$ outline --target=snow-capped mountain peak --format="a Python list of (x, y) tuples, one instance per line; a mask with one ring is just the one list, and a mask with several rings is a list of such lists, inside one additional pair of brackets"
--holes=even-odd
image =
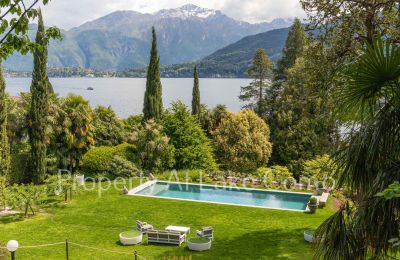
[(154, 14), (156, 15), (163, 18), (178, 18), (185, 19), (198, 17), (197, 18), (205, 19), (212, 16), (217, 15), (218, 11), (210, 9), (198, 7), (198, 6), (192, 4), (188, 4), (181, 7), (174, 9), (164, 9), (157, 12)]

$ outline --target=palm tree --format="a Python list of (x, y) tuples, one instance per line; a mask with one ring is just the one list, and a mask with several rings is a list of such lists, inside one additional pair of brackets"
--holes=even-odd
[(332, 259), (364, 259), (368, 256), (381, 259), (391, 254), (394, 250), (388, 240), (399, 237), (399, 219), (400, 199), (386, 200), (383, 196), (375, 196), (393, 182), (400, 180), (400, 47), (387, 41), (385, 42), (379, 39), (368, 45), (360, 57), (352, 64), (348, 66), (345, 75), (345, 83), (338, 87), (336, 94), (341, 118), (353, 125), (353, 129), (343, 142), (336, 157), (339, 168), (338, 173), (339, 183), (346, 186), (355, 196), (354, 204), (347, 203), (335, 214), (325, 221), (319, 228), (316, 234), (319, 238), (315, 258)]
[(61, 100), (59, 105), (54, 104), (54, 111), (50, 113), (54, 116), (51, 124), (53, 127), (52, 140), (49, 140), (50, 144), (50, 149), (58, 159), (60, 168), (66, 168), (73, 172), (79, 165), (82, 156), (86, 152), (94, 145), (93, 128), (93, 114), (88, 102), (80, 96), (70, 95)]

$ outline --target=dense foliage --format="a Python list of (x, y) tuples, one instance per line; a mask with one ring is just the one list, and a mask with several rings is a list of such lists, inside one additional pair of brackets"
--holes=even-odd
[(8, 111), (6, 94), (5, 89), (5, 82), (2, 69), (0, 67), (0, 176), (7, 176), (9, 172), (10, 164), (10, 148), (8, 139), (7, 128)]
[(312, 74), (303, 73), (306, 67), (307, 69), (309, 60), (304, 58), (298, 58), (294, 66), (288, 70), (288, 74), (287, 78), (283, 83), (283, 92), (277, 103), (277, 111), (274, 117), (273, 132), (272, 139), (274, 144), (273, 159), (274, 163), (291, 165), (291, 170), (298, 174), (301, 169), (302, 162), (323, 154), (332, 152), (332, 148), (335, 142), (335, 123), (331, 118), (331, 113), (333, 105), (328, 96), (325, 96), (323, 91), (319, 90), (319, 85), (316, 85)]
[[(400, 105), (398, 92), (400, 79), (400, 47), (389, 42), (383, 42), (379, 39), (367, 47), (362, 55), (353, 63), (348, 65), (343, 76), (345, 84), (337, 86), (337, 101), (341, 117), (354, 127), (346, 138), (341, 146), (336, 158), (339, 170), (340, 184), (346, 185), (348, 189), (357, 194), (357, 198), (354, 202), (354, 206), (347, 205), (323, 223), (319, 229), (319, 235), (325, 237), (319, 243), (317, 256), (333, 259), (366, 259), (369, 254), (377, 258), (384, 258), (394, 251), (389, 242), (390, 239), (399, 237), (400, 225), (398, 218), (400, 203), (399, 199), (388, 200), (376, 195), (392, 183), (399, 180), (400, 176), (400, 148), (399, 139)], [(380, 225), (370, 225), (374, 222)]]
[(245, 110), (238, 113), (228, 113), (222, 120), (217, 129), (213, 132), (214, 144), (217, 158), (220, 164), (226, 169), (241, 171), (249, 171), (257, 169), (259, 167), (267, 165), (269, 159), (272, 151), (272, 145), (269, 140), (270, 131), (268, 125), (251, 110)]
[(100, 106), (93, 110), (93, 127), (94, 131), (93, 132), (96, 146), (111, 146), (120, 144), (124, 142), (126, 138), (126, 135), (123, 123), (116, 115), (110, 106), (108, 108)]
[(89, 175), (94, 175), (104, 173), (108, 170), (111, 162), (115, 156), (118, 156), (129, 161), (134, 164), (138, 163), (137, 149), (134, 145), (128, 144), (123, 144), (116, 146), (108, 146), (96, 147), (91, 149), (83, 156), (81, 164), (81, 169), (85, 172), (91, 174)]
[(278, 60), (277, 65), (274, 71), (274, 81), (280, 80), (284, 80), (287, 76), (287, 70), (295, 65), (296, 59), (303, 53), (304, 47), (306, 44), (306, 36), (303, 27), (300, 20), (297, 17), (289, 31), (286, 41), (285, 46), (282, 52), (282, 56), (280, 60)]
[(65, 98), (62, 98), (55, 114), (50, 143), (50, 150), (58, 159), (60, 168), (69, 170), (73, 172), (78, 168), (82, 157), (94, 144), (93, 131), (93, 113), (88, 101), (84, 100), (81, 96), (70, 95)]
[(175, 163), (177, 169), (212, 169), (216, 167), (212, 146), (210, 141), (206, 136), (199, 123), (198, 119), (192, 116), (185, 105), (180, 102), (172, 103), (172, 109), (166, 113), (163, 120), (164, 131), (170, 139), (170, 143), (175, 147)]
[(108, 177), (109, 175), (112, 179), (119, 178), (128, 178), (141, 175), (140, 174), (140, 170), (135, 166), (135, 164), (123, 157), (118, 155), (115, 155), (110, 162), (107, 169), (108, 173)]
[(131, 137), (131, 141), (138, 148), (141, 165), (143, 169), (150, 171), (159, 171), (166, 168), (172, 168), (174, 164), (174, 147), (170, 144), (170, 140), (168, 136), (163, 132), (163, 127), (155, 122), (153, 119), (152, 119), (144, 123), (144, 125), (132, 133)]
[(215, 131), (221, 122), (223, 117), (227, 114), (227, 109), (225, 105), (218, 105), (214, 108), (212, 109), (208, 109), (206, 105), (201, 105), (200, 116), (200, 122), (201, 126), (206, 133), (208, 137), (212, 137), (212, 132)]
[[(4, 60), (15, 51), (17, 51), (23, 54), (37, 50), (38, 46), (31, 42), (27, 34), (29, 28), (29, 24), (39, 16), (39, 9), (35, 9), (41, 4), (46, 5), (50, 0), (36, 0), (32, 1), (20, 0), (11, 0), (9, 1), (1, 1), (0, 6), (2, 13), (0, 20), (1, 25), (0, 28), (0, 59)], [(49, 28), (46, 33), (48, 36), (59, 37), (59, 31), (55, 28)]]
[(302, 168), (303, 168), (301, 174), (302, 176), (310, 178), (314, 178), (320, 181), (324, 181), (325, 180), (329, 177), (333, 176), (336, 171), (334, 162), (328, 155), (324, 155), (322, 156), (318, 156), (314, 159), (305, 161)]
[(249, 69), (247, 73), (250, 77), (254, 79), (249, 85), (241, 88), (241, 94), (238, 98), (242, 101), (249, 102), (244, 108), (250, 108), (255, 110), (259, 116), (263, 116), (266, 112), (266, 108), (265, 99), (269, 92), (270, 83), (268, 79), (271, 75), (272, 68), (272, 64), (267, 55), (264, 49), (257, 49), (253, 61), (253, 66)]

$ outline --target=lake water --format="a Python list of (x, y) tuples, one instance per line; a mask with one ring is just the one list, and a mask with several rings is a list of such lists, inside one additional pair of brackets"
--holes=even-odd
[[(62, 96), (65, 96), (71, 93), (80, 95), (89, 100), (92, 107), (100, 105), (107, 106), (111, 106), (120, 117), (125, 118), (130, 115), (142, 113), (143, 100), (145, 89), (146, 79), (140, 78), (51, 78), (50, 80), (56, 92)], [(247, 79), (200, 79), (201, 102), (211, 108), (219, 104), (225, 104), (229, 110), (233, 112), (239, 111), (243, 104), (239, 100), (240, 88), (248, 84), (251, 81)], [(181, 100), (190, 107), (192, 95), (193, 79), (166, 79), (162, 79), (163, 91), (163, 98), (164, 106), (168, 108), (172, 101)], [(30, 87), (31, 82), (31, 78), (6, 78), (6, 89), (9, 94), (15, 96), (22, 92), (28, 92)], [(86, 90), (89, 87), (94, 87), (93, 91)]]

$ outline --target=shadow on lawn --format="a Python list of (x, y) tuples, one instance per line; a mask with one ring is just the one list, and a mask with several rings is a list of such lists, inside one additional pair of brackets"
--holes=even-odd
[(189, 250), (185, 244), (185, 250), (179, 249), (174, 249), (159, 255), (157, 259), (161, 259), (166, 256), (185, 256), (192, 255), (193, 259), (292, 259), (301, 256), (307, 259), (307, 252), (309, 245), (303, 241), (302, 232), (303, 234), (304, 229), (298, 229), (287, 231), (280, 229), (274, 229), (276, 230), (260, 231), (253, 232), (229, 239), (218, 239), (218, 233), (224, 231), (220, 230), (216, 232), (216, 238), (213, 242), (211, 250), (202, 252), (194, 252)]
[(7, 216), (4, 216), (0, 218), (0, 223), (3, 224), (7, 224), (15, 222), (22, 221), (26, 219), (23, 213), (20, 213), (11, 215)]

